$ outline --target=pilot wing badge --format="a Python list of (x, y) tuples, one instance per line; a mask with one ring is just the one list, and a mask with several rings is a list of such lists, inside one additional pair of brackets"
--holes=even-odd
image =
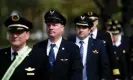
[(34, 71), (36, 69), (34, 68), (29, 67), (24, 69), (27, 71), (27, 75), (32, 76), (36, 74), (32, 71)]
[(34, 71), (36, 69), (34, 68), (29, 67), (24, 69), (27, 71)]

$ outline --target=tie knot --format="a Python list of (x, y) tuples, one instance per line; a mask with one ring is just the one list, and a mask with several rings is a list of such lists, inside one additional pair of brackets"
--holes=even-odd
[(17, 56), (19, 54), (16, 52), (11, 53), (15, 56)]
[(54, 48), (56, 45), (57, 44), (51, 44), (51, 48)]
[(90, 33), (90, 37), (93, 38), (93, 33)]
[(83, 41), (81, 41), (78, 43), (82, 44), (85, 42)]
[(93, 36), (92, 32), (90, 35)]

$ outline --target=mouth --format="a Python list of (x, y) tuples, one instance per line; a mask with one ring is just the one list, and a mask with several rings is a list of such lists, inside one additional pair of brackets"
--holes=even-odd
[(53, 31), (49, 31), (50, 34), (56, 33)]
[(79, 32), (79, 34), (85, 34), (83, 32)]
[(12, 39), (12, 41), (19, 41), (16, 39)]

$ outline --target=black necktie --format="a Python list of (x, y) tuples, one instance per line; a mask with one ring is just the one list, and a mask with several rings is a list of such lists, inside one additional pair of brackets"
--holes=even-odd
[(53, 64), (55, 60), (55, 56), (54, 49), (53, 49), (55, 46), (55, 44), (51, 44), (51, 48), (49, 54), (49, 62), (52, 70), (53, 66)]
[(91, 32), (90, 37), (91, 38), (93, 38), (93, 34)]
[(14, 52), (12, 53), (14, 57), (12, 61), (13, 61), (17, 58), (15, 57), (19, 54), (16, 52)]

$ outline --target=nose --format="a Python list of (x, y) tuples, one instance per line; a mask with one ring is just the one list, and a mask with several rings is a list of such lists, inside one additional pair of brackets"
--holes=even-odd
[(17, 37), (17, 34), (13, 33), (15, 34), (12, 34), (13, 37)]
[(53, 29), (53, 27), (55, 26), (51, 25), (50, 24), (49, 29)]
[(51, 29), (53, 28), (53, 25), (50, 25), (48, 26), (50, 30)]
[(79, 28), (79, 31), (83, 31), (83, 28)]

